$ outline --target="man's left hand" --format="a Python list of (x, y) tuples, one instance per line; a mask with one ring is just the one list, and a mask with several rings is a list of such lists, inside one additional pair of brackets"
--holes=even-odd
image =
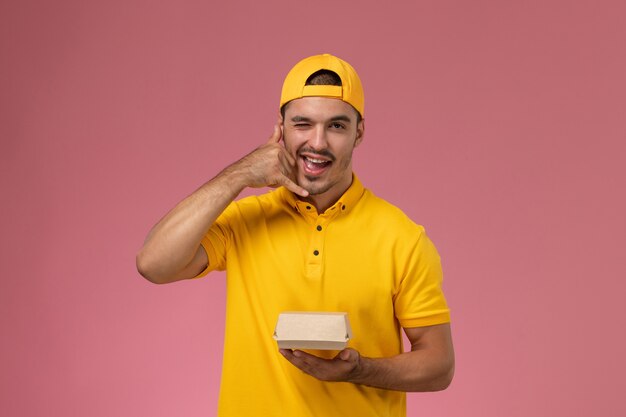
[(295, 366), (304, 372), (314, 377), (323, 381), (333, 381), (337, 382), (342, 381), (346, 382), (352, 380), (361, 370), (362, 363), (360, 353), (353, 349), (347, 348), (338, 353), (333, 359), (324, 359), (300, 350), (279, 349), (280, 353), (290, 362)]

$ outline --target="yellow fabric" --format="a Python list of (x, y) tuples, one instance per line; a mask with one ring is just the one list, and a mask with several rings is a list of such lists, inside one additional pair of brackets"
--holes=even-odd
[[(281, 94), (280, 107), (292, 100), (304, 97), (334, 97), (342, 100), (350, 104), (364, 117), (364, 94), (362, 84), (354, 68), (348, 63), (335, 56), (328, 54), (321, 54), (308, 57), (297, 63), (290, 71), (285, 78)], [(305, 86), (307, 79), (314, 73), (323, 69), (333, 71), (340, 77), (342, 85), (339, 89), (337, 86)]]
[[(334, 206), (319, 215), (313, 206), (298, 200), (284, 187), (260, 196), (245, 198), (230, 205), (207, 233), (202, 243), (208, 254), (209, 266), (200, 276), (211, 270), (227, 270), (227, 314), (219, 413), (220, 417), (263, 416), (315, 417), (354, 416), (364, 417), (405, 416), (405, 394), (347, 383), (324, 383), (301, 372), (281, 356), (272, 335), (279, 312), (287, 311), (348, 311), (354, 337), (347, 344), (367, 357), (388, 357), (402, 352), (401, 327), (418, 327), (449, 322), (449, 313), (441, 288), (442, 275), (439, 255), (421, 226), (415, 224), (397, 208), (375, 196), (354, 177), (353, 184)], [(311, 351), (321, 356), (332, 357), (338, 352)]]

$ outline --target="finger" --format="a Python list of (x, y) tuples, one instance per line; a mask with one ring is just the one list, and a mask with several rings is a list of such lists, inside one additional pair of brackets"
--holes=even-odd
[(290, 179), (295, 182), (296, 180), (296, 166), (290, 162), (290, 155), (286, 152), (282, 152), (279, 156), (279, 161), (281, 165), (281, 171), (284, 175)]
[[(282, 167), (281, 172), (294, 183), (298, 182), (297, 181), (297, 169), (296, 162), (293, 156), (286, 151), (279, 153), (279, 159)], [(308, 191), (306, 195), (298, 193), (298, 195), (305, 197), (308, 195)]]
[(293, 351), (290, 349), (279, 349), (279, 353), (284, 356), (284, 357), (290, 361), (293, 357)]
[(282, 177), (281, 185), (285, 186), (287, 189), (296, 194), (302, 197), (307, 197), (310, 193), (305, 189), (294, 183), (292, 180), (285, 176)]
[(283, 168), (289, 168), (290, 172), (294, 167), (294, 164), (290, 163), (293, 159), (286, 151), (282, 150), (282, 151), (278, 153), (278, 158)]
[(288, 362), (297, 367), (300, 368), (299, 362), (298, 358), (295, 357), (292, 350), (288, 349), (279, 349), (279, 351)]
[(287, 162), (292, 168), (296, 166), (296, 160), (290, 153), (285, 150), (286, 151), (282, 152), (283, 157), (285, 158)]
[(282, 132), (278, 124), (276, 124), (275, 123), (273, 132), (269, 139), (267, 143), (279, 143), (282, 137)]
[(327, 364), (328, 360), (323, 359), (305, 352), (298, 350), (294, 350), (292, 356), (289, 360), (293, 364), (305, 372), (310, 374), (315, 375), (322, 371)]
[(304, 360), (302, 356), (303, 352), (295, 350), (285, 349), (279, 349), (279, 351), (290, 363), (303, 371), (308, 372), (310, 368), (309, 364)]
[(287, 360), (291, 362), (293, 361), (294, 357), (292, 349), (279, 349), (280, 354), (284, 356)]
[(279, 349), (279, 352), (285, 356), (287, 356), (293, 358), (298, 358), (303, 359), (308, 358), (312, 358), (321, 359), (316, 356), (315, 356), (303, 351), (295, 349)]

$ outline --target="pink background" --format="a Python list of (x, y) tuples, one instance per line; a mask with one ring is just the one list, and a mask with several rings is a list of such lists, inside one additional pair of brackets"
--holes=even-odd
[(0, 266), (0, 416), (215, 416), (221, 361), (225, 285), (223, 273), (202, 280), (162, 286), (151, 285), (135, 272), (135, 255), (150, 227), (173, 205), (228, 164), (267, 139), (275, 121), (282, 77), (297, 60), (313, 53), (330, 52), (345, 58), (359, 70), (366, 89), (366, 138), (355, 154), (355, 170), (370, 189), (405, 210), (416, 222), (424, 224), (443, 255), (446, 291), (452, 310), (458, 372), (452, 386), (444, 393), (408, 395), (409, 416), (554, 417), (626, 415), (623, 387), (625, 341), (626, 215), (626, 8), (623, 1), (433, 1), (371, 3), (328, 1), (164, 1), (3, 1), (0, 5), (0, 183), (2, 192)]

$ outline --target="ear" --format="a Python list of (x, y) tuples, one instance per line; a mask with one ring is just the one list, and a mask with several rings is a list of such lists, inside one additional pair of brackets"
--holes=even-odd
[(281, 137), (285, 138), (284, 137), (284, 119), (282, 115), (282, 112), (279, 110), (277, 123), (281, 131)]
[(357, 133), (356, 135), (354, 147), (356, 147), (362, 142), (364, 135), (365, 125), (365, 121), (366, 120), (362, 119), (361, 120), (357, 125)]

